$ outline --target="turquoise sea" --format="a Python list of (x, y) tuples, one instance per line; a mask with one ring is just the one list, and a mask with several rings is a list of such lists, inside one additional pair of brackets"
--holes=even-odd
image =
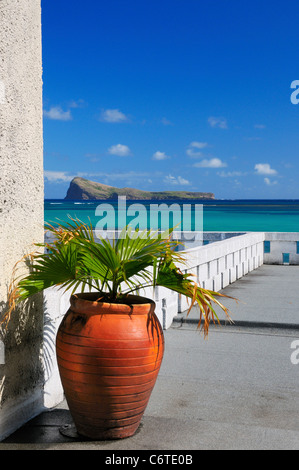
[[(299, 232), (299, 200), (214, 200), (204, 201), (165, 201), (168, 208), (175, 203), (179, 214), (190, 214), (185, 218), (191, 221), (191, 230), (194, 230), (199, 207), (202, 207), (203, 232), (215, 231), (220, 232), (250, 232), (254, 231), (279, 232)], [(120, 215), (118, 209), (118, 201), (71, 201), (46, 199), (45, 204), (45, 222), (55, 224), (58, 220), (67, 221), (69, 215), (74, 218), (76, 217), (85, 223), (91, 221), (94, 227), (100, 225), (105, 229), (121, 228), (132, 221), (137, 216), (128, 215), (128, 209), (132, 209), (133, 213), (139, 208), (138, 219), (140, 228), (161, 228), (161, 219), (153, 223), (153, 219), (150, 219), (150, 208), (153, 212), (164, 202), (160, 201), (126, 201), (125, 220), (123, 210)], [(183, 204), (189, 206), (188, 210), (183, 211)], [(169, 219), (167, 212), (167, 224)]]

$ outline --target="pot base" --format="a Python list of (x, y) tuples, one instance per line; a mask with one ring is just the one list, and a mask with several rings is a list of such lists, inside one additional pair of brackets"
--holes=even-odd
[[(76, 441), (88, 440), (92, 440), (94, 438), (90, 438), (86, 436), (79, 434), (75, 425), (73, 424), (69, 424), (71, 425), (64, 425), (59, 428), (59, 430), (60, 434), (66, 437)], [(127, 438), (139, 433), (141, 430), (143, 426), (142, 422), (135, 432), (134, 432), (130, 435), (125, 436), (122, 438)], [(112, 437), (101, 437), (100, 440), (115, 440), (120, 438), (119, 436), (114, 438)], [(108, 431), (107, 430), (106, 435), (107, 436), (108, 435)]]

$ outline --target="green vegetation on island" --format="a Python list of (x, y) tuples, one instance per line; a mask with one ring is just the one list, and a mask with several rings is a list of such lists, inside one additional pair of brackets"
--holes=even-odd
[(186, 200), (209, 199), (215, 199), (214, 193), (183, 191), (169, 191), (153, 192), (130, 188), (118, 188), (95, 182), (79, 177), (75, 177), (71, 182), (65, 198), (67, 200), (115, 200), (120, 196), (124, 196), (129, 200)]

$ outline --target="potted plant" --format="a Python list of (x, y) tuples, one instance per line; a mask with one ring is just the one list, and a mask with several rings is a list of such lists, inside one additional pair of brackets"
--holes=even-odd
[(154, 301), (139, 295), (142, 288), (160, 286), (165, 287), (190, 298), (190, 309), (197, 302), (200, 314), (199, 323), (207, 336), (210, 321), (218, 320), (212, 303), (219, 305), (228, 317), (228, 311), (217, 299), (221, 294), (203, 289), (194, 280), (190, 274), (183, 273), (178, 266), (185, 262), (182, 253), (176, 250), (178, 242), (172, 240), (172, 230), (159, 235), (150, 231), (141, 232), (124, 229), (117, 240), (95, 239), (92, 226), (72, 219), (70, 223), (61, 223), (56, 226), (46, 225), (45, 229), (53, 233), (54, 241), (50, 244), (46, 243), (37, 245), (37, 252), (31, 253), (25, 260), (29, 266), (29, 275), (14, 280), (9, 297), (10, 308), (5, 318), (7, 322), (17, 302), (22, 302), (35, 294), (53, 286), (58, 286), (65, 292), (70, 291), (70, 307), (62, 321), (57, 334), (56, 343), (57, 361), (66, 399), (78, 433), (92, 439), (116, 439), (131, 436), (136, 432), (148, 402), (161, 365), (164, 349), (163, 332), (156, 314)]

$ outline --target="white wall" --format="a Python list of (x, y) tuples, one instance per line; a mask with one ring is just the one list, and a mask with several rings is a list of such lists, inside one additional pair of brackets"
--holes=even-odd
[(289, 256), (290, 265), (299, 265), (299, 253), (297, 253), (297, 242), (299, 242), (299, 233), (295, 232), (291, 233), (267, 232), (265, 235), (265, 240), (270, 242), (270, 253), (264, 253), (264, 264), (283, 264), (283, 253), (287, 253), (291, 256)]

